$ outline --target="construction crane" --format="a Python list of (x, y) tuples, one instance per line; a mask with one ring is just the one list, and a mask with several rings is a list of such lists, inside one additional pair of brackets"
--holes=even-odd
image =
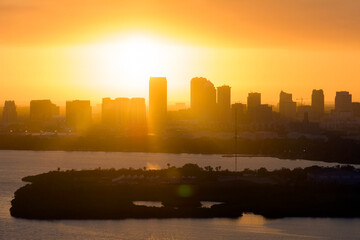
[(303, 100), (307, 100), (310, 98), (301, 98), (303, 97), (295, 99), (298, 101), (298, 100), (302, 101), (300, 103), (300, 106), (303, 106)]

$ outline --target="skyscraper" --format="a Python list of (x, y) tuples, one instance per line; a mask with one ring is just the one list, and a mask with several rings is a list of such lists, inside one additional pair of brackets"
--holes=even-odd
[(228, 121), (230, 120), (231, 110), (231, 89), (228, 85), (224, 85), (220, 87), (217, 87), (217, 100), (218, 112), (219, 120), (224, 121)]
[(210, 81), (205, 78), (200, 77), (196, 77), (191, 80), (191, 110), (194, 117), (199, 120), (204, 121), (209, 121), (213, 120), (215, 116), (216, 100), (216, 91), (214, 85)]
[(360, 103), (358, 102), (353, 102), (352, 104), (352, 108), (354, 117), (355, 117), (359, 118), (360, 116)]
[(59, 115), (59, 107), (54, 104), (49, 100), (32, 100), (30, 103), (30, 121), (34, 123), (34, 122), (41, 123), (52, 120), (52, 119), (55, 115)]
[(234, 103), (233, 105), (232, 103), (231, 109), (232, 117), (232, 121), (235, 121), (237, 123), (242, 123), (246, 122), (246, 105), (241, 103)]
[(107, 98), (103, 98), (102, 101), (102, 109), (101, 113), (102, 117), (102, 122), (104, 126), (111, 128), (115, 128), (118, 122), (118, 108), (119, 108), (116, 100), (115, 99)]
[(87, 129), (90, 125), (92, 120), (92, 111), (90, 103), (90, 101), (75, 100), (73, 101), (67, 101), (66, 104), (66, 123), (67, 125), (75, 130), (83, 130)]
[(117, 98), (116, 97), (114, 106), (115, 108), (114, 112), (115, 116), (115, 123), (116, 127), (122, 130), (124, 130), (129, 127), (130, 115), (130, 100), (129, 98), (119, 97), (121, 98)]
[(14, 101), (5, 101), (4, 107), (3, 110), (3, 114), (2, 119), (4, 124), (11, 124), (16, 122), (17, 120), (17, 115), (16, 106)]
[(352, 95), (348, 93), (350, 92), (344, 91), (338, 91), (340, 92), (336, 92), (335, 103), (335, 112), (351, 112), (352, 110)]
[(130, 108), (129, 106), (130, 111), (129, 120), (130, 124), (130, 128), (138, 130), (142, 130), (145, 129), (146, 125), (146, 108), (145, 99), (143, 98), (131, 98), (130, 101)]
[(102, 105), (102, 123), (107, 127), (114, 128), (122, 131), (127, 130), (142, 130), (146, 129), (146, 107), (144, 98), (115, 98), (117, 99), (104, 98)]
[(254, 112), (257, 107), (261, 105), (261, 93), (253, 92), (251, 93), (249, 93), (247, 99), (247, 109), (249, 113), (250, 113)]
[(281, 91), (280, 95), (279, 108), (280, 115), (284, 117), (292, 119), (296, 117), (296, 102), (293, 102), (292, 98), (292, 94), (286, 93), (282, 91)]
[(167, 81), (165, 77), (151, 77), (149, 83), (149, 129), (151, 133), (160, 133), (165, 129), (167, 120)]
[(324, 94), (322, 89), (318, 90), (314, 89), (312, 92), (311, 105), (311, 110), (312, 114), (311, 114), (313, 118), (318, 119), (324, 114)]

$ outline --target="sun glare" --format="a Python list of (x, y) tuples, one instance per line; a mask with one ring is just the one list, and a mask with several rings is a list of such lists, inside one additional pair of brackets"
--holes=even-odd
[(169, 56), (169, 46), (160, 40), (152, 37), (140, 35), (132, 35), (126, 37), (118, 38), (91, 46), (92, 58), (95, 66), (91, 71), (96, 73), (97, 78), (101, 82), (97, 83), (107, 88), (121, 88), (131, 91), (136, 89), (147, 88), (148, 82), (150, 76), (164, 76), (166, 73), (165, 69), (167, 69), (167, 60)]

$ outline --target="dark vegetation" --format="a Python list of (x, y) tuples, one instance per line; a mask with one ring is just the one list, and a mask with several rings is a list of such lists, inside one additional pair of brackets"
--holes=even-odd
[[(333, 168), (312, 167), (303, 169), (282, 169), (269, 172), (264, 168), (253, 171), (248, 169), (241, 172), (231, 172), (220, 167), (213, 168), (209, 166), (203, 169), (194, 164), (187, 164), (180, 168), (170, 167), (159, 170), (133, 169), (82, 170), (54, 171), (34, 176), (23, 177), (23, 181), (30, 183), (16, 191), (10, 211), (12, 216), (33, 219), (111, 219), (134, 218), (179, 218), (239, 217), (244, 212), (252, 212), (269, 218), (288, 217), (360, 217), (360, 191), (359, 170), (350, 166)], [(133, 201), (161, 201), (164, 206), (159, 208), (133, 205)], [(209, 208), (201, 208), (201, 201), (222, 202)]]
[[(0, 135), (0, 149), (21, 150), (54, 150), (77, 151), (110, 151), (133, 152), (154, 152), (177, 153), (229, 154), (235, 153), (235, 144), (233, 139), (223, 139), (206, 137), (198, 138), (179, 136), (166, 137), (146, 136), (121, 137), (103, 133), (83, 136), (61, 135), (42, 136), (20, 135)], [(327, 136), (328, 140), (300, 138), (296, 139), (289, 139), (285, 138), (256, 140), (244, 139), (238, 139), (237, 153), (242, 154), (259, 155), (290, 159), (301, 159), (316, 160), (330, 162), (360, 164), (360, 142), (355, 140), (342, 138), (341, 136), (334, 134)]]

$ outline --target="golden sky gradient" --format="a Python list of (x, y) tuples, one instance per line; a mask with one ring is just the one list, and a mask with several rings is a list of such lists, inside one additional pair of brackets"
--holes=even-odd
[(360, 1), (354, 0), (159, 0), (122, 1), (116, 0), (64, 0), (60, 1), (40, 0), (1, 0), (0, 5), (0, 75), (1, 87), (0, 102), (12, 98), (24, 105), (31, 99), (49, 98), (62, 105), (66, 99), (91, 99), (93, 103), (100, 102), (102, 97), (148, 97), (148, 80), (150, 76), (166, 76), (168, 80), (169, 102), (189, 102), (190, 78), (197, 76), (206, 77), (216, 85), (229, 84), (232, 88), (232, 100), (245, 102), (248, 91), (257, 91), (262, 93), (263, 102), (275, 104), (281, 90), (293, 93), (295, 99), (304, 98), (304, 102), (308, 102), (313, 88), (322, 88), (325, 92), (325, 101), (332, 102), (337, 90), (350, 90), (355, 101), (360, 101)]

